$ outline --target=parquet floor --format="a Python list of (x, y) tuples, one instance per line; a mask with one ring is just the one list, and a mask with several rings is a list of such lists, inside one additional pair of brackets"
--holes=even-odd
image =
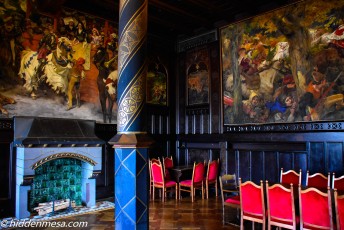
[[(233, 230), (237, 230), (240, 228), (227, 224), (223, 226), (222, 219), (222, 209), (221, 198), (213, 196), (213, 197), (203, 200), (198, 196), (193, 204), (191, 198), (187, 197), (177, 201), (173, 198), (168, 198), (166, 202), (162, 203), (160, 199), (150, 202), (149, 217), (149, 229), (167, 229), (165, 230), (171, 229), (186, 230), (190, 229), (211, 230), (218, 230), (222, 229)], [(38, 228), (41, 229), (70, 229), (107, 230), (121, 230), (115, 228), (114, 221), (114, 210), (107, 210), (105, 211), (96, 213), (88, 214), (66, 218), (60, 221), (73, 222), (81, 222), (79, 221), (87, 222), (87, 227), (77, 228)], [(229, 213), (228, 214), (235, 218), (236, 214), (236, 209)]]

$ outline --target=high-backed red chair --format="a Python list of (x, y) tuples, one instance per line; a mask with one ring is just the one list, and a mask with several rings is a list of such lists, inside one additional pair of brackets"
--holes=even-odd
[(327, 177), (320, 173), (316, 173), (311, 175), (309, 175), (309, 171), (307, 171), (306, 182), (306, 186), (308, 187), (312, 187), (321, 189), (325, 189), (328, 187), (330, 187), (330, 174), (329, 172)]
[(344, 175), (340, 177), (336, 178), (335, 175), (335, 173), (333, 173), (332, 184), (332, 189), (337, 189), (339, 191), (344, 191)]
[(225, 225), (225, 207), (229, 207), (236, 208), (237, 212), (240, 207), (240, 197), (238, 187), (236, 181), (236, 175), (234, 174), (226, 174), (222, 176), (219, 176), (220, 189), (223, 208), (223, 222)]
[(301, 186), (299, 186), (299, 197), (300, 219), (300, 229), (333, 229), (332, 216), (332, 210), (330, 189), (328, 188), (327, 193), (324, 193), (315, 188), (309, 188), (302, 191)]
[(299, 186), (297, 185), (301, 184), (302, 174), (301, 168), (299, 174), (293, 170), (291, 170), (284, 172), (282, 167), (281, 169), (280, 180), (280, 181), (280, 183), (285, 184), (287, 185), (292, 184), (295, 186)]
[(265, 207), (263, 187), (263, 182), (261, 181), (259, 186), (250, 181), (246, 181), (245, 183), (241, 183), (241, 178), (239, 178), (240, 201), (241, 207), (241, 230), (245, 229), (244, 228), (244, 220), (252, 221), (252, 225), (254, 229), (254, 222), (263, 224), (262, 229), (265, 229), (266, 224)]
[(172, 168), (174, 167), (172, 155), (171, 157), (167, 157), (163, 158), (164, 170), (165, 178), (168, 180), (172, 179), (171, 178), (170, 173), (168, 169)]
[(197, 189), (201, 190), (202, 194), (202, 199), (204, 199), (204, 183), (203, 185), (204, 177), (204, 164), (205, 163), (201, 162), (197, 164), (195, 162), (193, 168), (192, 179), (190, 180), (184, 180), (179, 182), (179, 190), (178, 188), (179, 194), (179, 200), (181, 197), (181, 191), (190, 192), (191, 196), (192, 202), (194, 202), (194, 198), (196, 189)]
[(152, 197), (153, 185), (153, 180), (151, 167), (152, 163), (156, 163), (161, 164), (160, 161), (160, 159), (159, 158), (155, 159), (157, 158), (151, 158), (153, 159), (149, 159), (149, 165), (148, 169), (149, 168), (150, 184), (150, 189), (149, 187), (150, 193), (150, 197)]
[(206, 197), (208, 200), (209, 196), (209, 186), (214, 184), (216, 197), (218, 196), (218, 180), (219, 159), (211, 162), (209, 159), (209, 161), (207, 169), (207, 172), (205, 180), (205, 185)]
[(173, 191), (173, 189), (175, 193), (175, 197), (177, 200), (177, 195), (178, 187), (177, 183), (174, 181), (168, 180), (170, 181), (165, 181), (164, 173), (163, 172), (163, 168), (161, 164), (156, 163), (152, 163), (151, 168), (152, 168), (153, 184), (153, 201), (155, 197), (155, 188), (163, 189), (162, 190), (162, 201), (164, 201), (166, 197), (168, 190), (169, 188), (169, 191)]
[(335, 206), (336, 220), (337, 230), (344, 230), (344, 195), (340, 195), (339, 197), (337, 190), (335, 188), (334, 192)]
[(290, 229), (296, 229), (297, 222), (295, 212), (294, 198), (293, 189), (292, 183), (289, 189), (280, 184), (276, 184), (271, 186), (268, 185), (268, 181), (266, 181), (266, 191), (267, 201), (268, 229), (270, 230), (271, 226), (275, 226)]

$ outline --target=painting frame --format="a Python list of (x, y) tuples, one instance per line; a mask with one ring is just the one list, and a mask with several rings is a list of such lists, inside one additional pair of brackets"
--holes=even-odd
[(150, 60), (148, 64), (147, 76), (146, 91), (146, 103), (151, 105), (162, 106), (168, 106), (168, 101), (169, 97), (168, 96), (169, 92), (168, 87), (169, 81), (169, 77), (168, 70), (165, 64), (161, 61), (159, 57), (155, 57)]
[[(247, 124), (261, 124), (340, 120), (344, 119), (342, 84), (344, 80), (344, 70), (341, 66), (344, 60), (343, 47), (340, 47), (343, 37), (339, 34), (340, 39), (335, 39), (334, 34), (341, 33), (340, 14), (339, 10), (341, 6), (336, 5), (336, 1), (322, 1), (315, 3), (303, 0), (254, 17), (230, 24), (220, 28), (220, 51), (221, 55), (220, 62), (222, 86), (223, 126)], [(264, 67), (259, 66), (268, 63), (278, 65), (279, 76), (274, 79), (263, 78)], [(318, 95), (311, 91), (312, 87), (316, 90), (322, 86)], [(303, 37), (297, 33), (296, 28), (307, 35)], [(278, 69), (274, 66), (269, 66), (265, 71), (271, 68)], [(272, 83), (267, 87), (267, 79)], [(315, 20), (310, 20), (311, 16)], [(302, 62), (307, 64), (298, 64)]]

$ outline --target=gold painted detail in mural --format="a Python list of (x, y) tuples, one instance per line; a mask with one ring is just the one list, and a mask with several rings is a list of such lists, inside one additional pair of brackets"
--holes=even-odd
[(118, 68), (119, 74), (119, 78), (121, 77), (121, 73), (127, 63), (128, 63), (129, 59), (137, 48), (140, 45), (146, 34), (147, 28), (147, 22), (146, 11), (144, 10), (138, 14), (134, 20), (130, 20), (129, 25), (128, 24), (123, 34), (123, 35), (120, 39), (119, 47)]
[(49, 161), (61, 158), (73, 158), (78, 159), (82, 161), (86, 162), (94, 166), (98, 163), (96, 162), (90, 158), (86, 156), (79, 154), (75, 153), (71, 153), (65, 152), (67, 153), (60, 153), (51, 155), (40, 160), (31, 166), (34, 171), (37, 167), (38, 167)]
[(144, 98), (144, 81), (143, 83), (144, 77), (142, 73), (137, 79), (137, 80), (126, 93), (119, 103), (118, 114), (118, 120), (119, 130), (126, 131), (121, 129), (127, 125), (127, 124), (135, 115), (137, 113), (140, 106), (143, 102)]

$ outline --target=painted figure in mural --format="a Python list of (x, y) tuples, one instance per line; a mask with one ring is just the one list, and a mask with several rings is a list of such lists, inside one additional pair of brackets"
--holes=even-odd
[(249, 90), (258, 90), (260, 86), (260, 78), (258, 72), (257, 66), (248, 58), (246, 49), (241, 47), (238, 51), (238, 55), (239, 55), (238, 59), (239, 69), (240, 74), (245, 78), (246, 83)]
[(68, 85), (68, 78), (69, 72), (71, 68), (70, 61), (72, 54), (71, 43), (68, 38), (63, 37), (58, 39), (56, 50), (47, 55), (45, 64), (42, 69), (43, 69), (44, 75), (39, 78), (41, 79), (39, 82), (37, 71), (40, 64), (38, 57), (38, 52), (25, 50), (22, 53), (21, 63), (19, 72), (19, 76), (25, 80), (24, 87), (34, 100), (37, 97), (36, 92), (38, 90), (39, 84), (43, 82), (43, 78), (45, 81), (56, 93), (62, 93), (66, 94)]
[(43, 74), (43, 66), (45, 66), (47, 61), (47, 57), (52, 51), (56, 49), (57, 43), (57, 37), (55, 33), (54, 34), (54, 29), (52, 24), (48, 24), (46, 29), (44, 31), (44, 35), (42, 39), (41, 39), (39, 43), (37, 59), (38, 59), (39, 63), (36, 74), (37, 76), (37, 81), (40, 81), (41, 77)]
[(94, 27), (92, 30), (92, 32), (91, 39), (92, 37), (91, 43), (93, 48), (95, 48), (99, 46), (101, 41), (101, 37), (98, 30)]
[(78, 42), (83, 43), (87, 43), (87, 34), (83, 23), (82, 22), (78, 22), (75, 32), (75, 37)]
[(273, 122), (291, 122), (295, 121), (297, 105), (292, 95), (286, 94), (284, 94), (279, 97), (274, 103), (270, 103), (270, 102), (266, 103), (266, 107), (270, 110), (270, 121)]
[(83, 66), (84, 62), (85, 64), (85, 59), (81, 58), (77, 59), (79, 60), (74, 60), (72, 70), (71, 68), (70, 78), (68, 86), (68, 101), (67, 110), (69, 110), (72, 108), (73, 94), (73, 90), (75, 91), (75, 95), (77, 103), (77, 107), (80, 107), (80, 94), (79, 90), (80, 86), (80, 79), (82, 79), (82, 81), (85, 77), (85, 70)]
[(68, 22), (68, 24), (65, 28), (65, 30), (64, 30), (66, 34), (68, 39), (72, 41), (74, 39), (76, 31), (76, 29), (74, 21), (71, 17)]
[(5, 15), (3, 18), (3, 23), (4, 23), (0, 31), (1, 53), (0, 57), (0, 61), (3, 66), (15, 66), (17, 59), (17, 55), (19, 51), (19, 49), (21, 49), (19, 42), (17, 38), (21, 34), (21, 30), (16, 24), (15, 20), (12, 15)]
[[(106, 81), (109, 75), (109, 69), (105, 64), (109, 59), (108, 54), (105, 47), (100, 46), (95, 54), (93, 58), (93, 61), (99, 72), (98, 75), (97, 79), (97, 83), (99, 94), (99, 98), (101, 106), (103, 117), (103, 122), (106, 123), (108, 118), (109, 123), (111, 123), (112, 117), (112, 110), (114, 102), (115, 102), (108, 93), (105, 86), (106, 86)], [(107, 102), (108, 100), (108, 104), (107, 106)]]
[(247, 100), (243, 101), (243, 112), (247, 115), (247, 119), (246, 117), (245, 122), (264, 122), (267, 120), (268, 116), (268, 112), (262, 103), (262, 99), (258, 94), (254, 93), (252, 93), (249, 99), (250, 100)]

